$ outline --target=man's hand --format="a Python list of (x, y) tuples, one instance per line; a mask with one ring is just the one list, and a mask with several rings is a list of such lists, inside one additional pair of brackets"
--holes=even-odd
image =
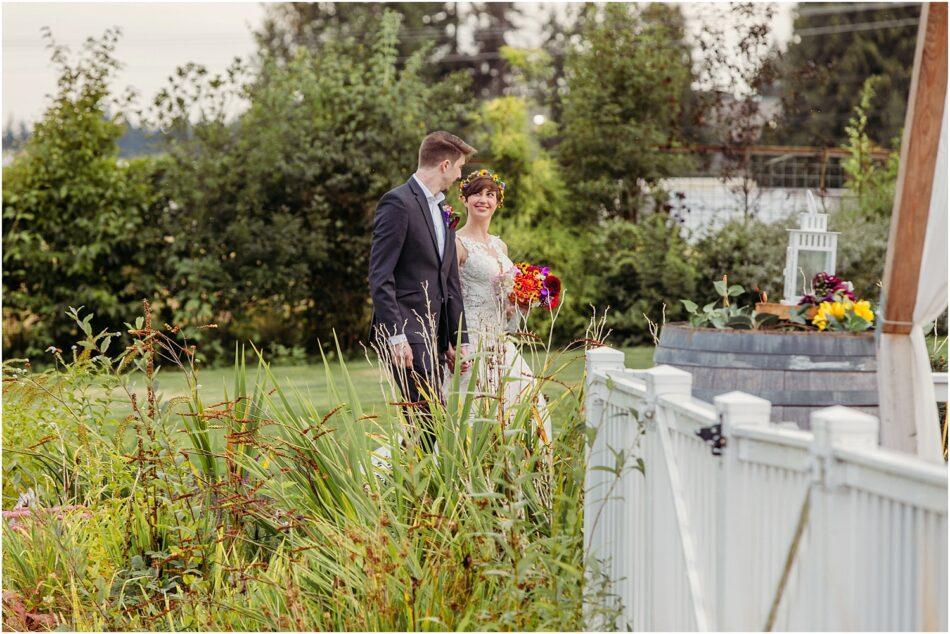
[(411, 369), (413, 364), (413, 356), (412, 349), (409, 343), (404, 341), (392, 346), (393, 358), (393, 363), (398, 367), (402, 367), (407, 369)]
[(468, 371), (472, 364), (471, 355), (470, 344), (461, 344), (460, 350), (461, 356), (461, 372), (464, 373)]
[(450, 372), (454, 373), (455, 369), (455, 363), (456, 359), (455, 348), (450, 344), (445, 354), (447, 364)]
[[(469, 344), (462, 344), (460, 350), (459, 350), (461, 358), (461, 372), (463, 373), (467, 371), (471, 365)], [(458, 355), (456, 353), (454, 346), (450, 345), (446, 353), (446, 359), (450, 372), (454, 373)]]

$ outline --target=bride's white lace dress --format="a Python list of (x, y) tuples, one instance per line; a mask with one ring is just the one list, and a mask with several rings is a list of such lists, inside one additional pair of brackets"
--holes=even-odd
[[(508, 334), (518, 328), (519, 316), (517, 310), (509, 320), (504, 317), (507, 301), (498, 284), (498, 278), (513, 268), (515, 264), (507, 257), (502, 241), (496, 236), (491, 236), (488, 244), (462, 236), (457, 236), (469, 255), (459, 269), (465, 317), (471, 347), (480, 357), (474, 388), (478, 393), (496, 395), (499, 383), (504, 382), (504, 406), (513, 408), (516, 403), (531, 397), (535, 384), (535, 375)], [(548, 445), (553, 437), (550, 420), (544, 397), (538, 390), (534, 415), (535, 423), (541, 422), (539, 436)], [(460, 390), (472, 390), (470, 370), (462, 377)]]

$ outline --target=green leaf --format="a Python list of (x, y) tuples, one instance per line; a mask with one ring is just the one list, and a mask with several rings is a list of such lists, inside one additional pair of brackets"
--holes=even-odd
[(720, 280), (714, 281), (714, 287), (718, 295), (722, 296), (726, 296), (728, 293), (726, 282)]
[(694, 302), (690, 300), (684, 299), (679, 300), (681, 301), (687, 311), (691, 314), (695, 314), (697, 311), (698, 305)]
[(740, 285), (736, 284), (729, 287), (728, 290), (728, 296), (733, 297), (743, 294), (746, 290)]

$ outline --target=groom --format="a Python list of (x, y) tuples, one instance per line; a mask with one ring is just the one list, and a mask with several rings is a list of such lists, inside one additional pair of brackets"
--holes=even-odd
[[(421, 396), (422, 390), (436, 395), (441, 385), (442, 358), (453, 372), (457, 356), (462, 359), (462, 372), (468, 368), (468, 345), (455, 245), (455, 232), (443, 213), (444, 192), (461, 176), (461, 168), (475, 149), (456, 136), (444, 131), (436, 131), (424, 138), (419, 149), (417, 170), (407, 182), (387, 192), (378, 203), (374, 220), (369, 269), (369, 279), (373, 310), (371, 340), (389, 348), (393, 372), (405, 400), (417, 405), (422, 423), (421, 442), (424, 450), (431, 451), (435, 441), (431, 418)], [(454, 344), (460, 339), (462, 346), (457, 355)]]

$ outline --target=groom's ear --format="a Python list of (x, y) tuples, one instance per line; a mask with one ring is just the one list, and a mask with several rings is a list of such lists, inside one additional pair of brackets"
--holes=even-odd
[(450, 170), (452, 165), (452, 161), (448, 159), (444, 159), (439, 165), (441, 173), (446, 173)]

